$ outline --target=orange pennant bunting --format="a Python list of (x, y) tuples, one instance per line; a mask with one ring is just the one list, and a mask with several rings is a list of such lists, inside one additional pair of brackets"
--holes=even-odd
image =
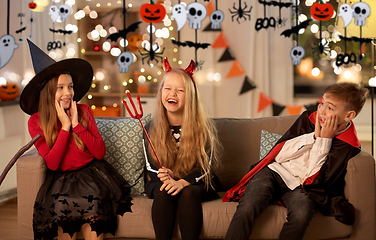
[(229, 78), (241, 75), (245, 73), (245, 72), (241, 66), (238, 62), (237, 60), (234, 60), (231, 68), (226, 77), (227, 78)]
[(215, 10), (215, 6), (214, 8), (213, 4), (211, 0), (206, 6), (207, 12), (207, 17), (210, 17), (211, 13)]
[(212, 45), (212, 48), (229, 48), (229, 46), (226, 38), (223, 33), (224, 32), (221, 32), (216, 39)]
[(301, 114), (301, 113), (303, 106), (301, 105), (294, 105), (296, 106), (290, 105), (286, 105), (286, 109), (288, 110), (289, 115), (296, 115)]
[(259, 103), (257, 113), (261, 112), (263, 110), (274, 102), (273, 100), (266, 95), (264, 93), (260, 92), (259, 97)]

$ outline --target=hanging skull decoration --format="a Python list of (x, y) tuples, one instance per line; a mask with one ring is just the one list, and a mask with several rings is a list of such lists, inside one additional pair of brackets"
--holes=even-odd
[(219, 29), (220, 27), (221, 22), (224, 20), (224, 13), (220, 10), (216, 10), (212, 12), (210, 16), (210, 22), (212, 23), (211, 26), (212, 29)]
[(206, 18), (207, 12), (206, 8), (203, 4), (195, 2), (191, 3), (187, 6), (187, 11), (188, 13), (187, 18), (188, 18), (190, 22), (189, 23), (190, 28), (195, 29), (201, 29), (201, 22)]
[(68, 17), (71, 13), (71, 9), (69, 5), (65, 4), (64, 4), (59, 7), (59, 15), (61, 19), (62, 22), (66, 22)]
[(133, 63), (134, 59), (133, 54), (129, 52), (124, 52), (120, 54), (117, 60), (117, 62), (119, 66), (119, 72), (122, 73), (127, 73), (130, 65)]
[(293, 48), (290, 54), (292, 59), (292, 64), (295, 65), (299, 65), (301, 61), (301, 60), (304, 56), (305, 55), (305, 51), (303, 47), (299, 46), (297, 46)]
[(353, 11), (353, 15), (355, 19), (354, 23), (358, 26), (365, 26), (366, 22), (366, 17), (367, 19), (370, 15), (371, 10), (368, 4), (364, 2), (358, 2), (354, 4), (353, 5), (352, 7)]

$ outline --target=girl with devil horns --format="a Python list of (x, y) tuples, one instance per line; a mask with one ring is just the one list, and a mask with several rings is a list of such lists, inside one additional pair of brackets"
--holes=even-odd
[(157, 240), (172, 238), (176, 215), (182, 238), (186, 240), (191, 239), (198, 240), (203, 220), (201, 202), (211, 200), (219, 197), (216, 192), (220, 186), (219, 179), (214, 175), (214, 171), (218, 166), (219, 153), (221, 146), (217, 138), (217, 132), (213, 121), (206, 116), (192, 75), (195, 70), (195, 64), (193, 60), (186, 69), (172, 69), (168, 62), (167, 57), (162, 64), (166, 73), (161, 82), (157, 94), (157, 107), (155, 117), (145, 126), (163, 167), (159, 166), (155, 156), (151, 150), (151, 146), (145, 141), (147, 168), (150, 179), (146, 184), (146, 192), (149, 198), (154, 199), (152, 209), (152, 219)]
[(89, 106), (75, 103), (84, 96), (90, 87), (93, 74), (92, 66), (83, 59), (68, 59), (56, 62), (33, 43), (28, 40), (34, 68), (36, 75), (28, 84), (23, 91), (20, 98), (20, 105), (22, 110), (31, 116), (28, 122), (28, 126), (31, 137), (35, 137), (38, 133), (42, 135), (35, 143), (36, 148), (45, 161), (47, 168), (46, 178), (39, 190), (34, 204), (33, 221), (34, 239), (53, 239), (57, 235), (61, 239), (76, 239), (77, 232), (82, 231), (85, 239), (103, 239), (104, 233), (110, 233), (114, 235), (117, 228), (117, 214), (123, 214), (131, 211), (131, 205), (130, 186), (122, 176), (107, 162), (103, 159), (106, 149)]

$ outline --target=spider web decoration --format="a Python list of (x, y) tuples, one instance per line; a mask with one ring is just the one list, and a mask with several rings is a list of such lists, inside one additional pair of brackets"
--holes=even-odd
[[(20, 18), (20, 28), (14, 32), (17, 34), (22, 34), (22, 32), (26, 30), (26, 25), (24, 28), (23, 26), (23, 22), (22, 18), (26, 16), (25, 15), (22, 10), (23, 9), (22, 6), (23, 6), (22, 4), (22, 0), (20, 0), (20, 11), (17, 16), (18, 17)], [(21, 36), (20, 35), (19, 40), (18, 38), (20, 45), (23, 41), (23, 37)]]
[[(144, 60), (148, 58), (147, 62), (150, 66), (152, 64), (152, 60), (159, 64), (158, 58), (162, 63), (163, 61), (163, 55), (165, 48), (164, 46), (162, 50), (163, 51), (159, 52), (160, 48), (159, 44), (157, 42), (154, 50), (153, 41), (153, 31), (152, 33), (153, 22), (157, 23), (163, 20), (163, 18), (158, 19), (154, 19), (158, 17), (154, 16), (154, 14), (156, 14), (160, 15), (160, 13), (164, 11), (164, 16), (165, 14), (165, 9), (163, 5), (161, 4), (155, 4), (154, 1), (150, 1), (150, 3), (142, 5), (140, 12), (141, 18), (146, 22), (150, 23), (150, 45), (149, 49), (147, 49), (145, 43), (142, 47), (146, 52), (142, 53), (139, 49), (140, 56), (141, 54), (142, 64), (144, 64)], [(153, 9), (158, 8), (155, 10)]]
[[(344, 1), (346, 2), (339, 7), (339, 17), (343, 18), (344, 26), (344, 36), (339, 36), (341, 40), (345, 42), (344, 44), (345, 48), (344, 52), (337, 55), (336, 61), (336, 65), (339, 67), (344, 64), (347, 65), (350, 63), (357, 63), (357, 57), (355, 53), (347, 53), (347, 42), (359, 42), (360, 46), (359, 47), (360, 49), (359, 60), (362, 60), (363, 57), (362, 52), (362, 47), (364, 43), (372, 43), (373, 38), (362, 38), (362, 27), (365, 26), (366, 20), (370, 15), (371, 11), (370, 7), (367, 3), (360, 1), (351, 5), (347, 3), (347, 0)], [(351, 22), (355, 18), (354, 22), (360, 29), (360, 38), (354, 36), (350, 37), (347, 37), (347, 27)]]
[[(126, 0), (123, 0), (122, 14), (123, 20), (123, 29), (118, 32), (110, 34), (106, 39), (115, 42), (120, 38), (122, 37), (124, 42), (124, 48), (122, 53), (118, 56), (117, 61), (117, 62), (119, 66), (119, 72), (122, 73), (127, 73), (129, 69), (129, 67), (134, 61), (134, 56), (132, 53), (125, 51), (126, 47), (125, 43), (126, 41), (126, 37), (129, 32), (135, 32), (141, 22), (136, 22), (127, 27), (126, 26), (126, 17), (127, 15)], [(112, 21), (114, 19), (111, 19), (111, 23)]]
[(277, 18), (277, 26), (280, 27), (284, 26), (287, 19), (283, 19), (281, 16), (281, 11), (283, 7), (288, 8), (292, 6), (292, 2), (283, 2), (280, 0), (276, 1), (258, 0), (259, 3), (263, 5), (264, 9), (264, 18), (258, 18), (256, 21), (255, 27), (256, 31), (258, 31), (264, 28), (267, 29), (270, 27), (276, 28), (276, 21), (274, 17), (273, 16), (269, 18), (266, 15), (266, 7), (273, 7), (277, 6), (279, 9), (279, 15)]
[(17, 45), (13, 36), (9, 34), (10, 14), (10, 0), (8, 0), (7, 3), (7, 34), (2, 36), (0, 39), (0, 69), (6, 65), (10, 60), (13, 56), (14, 50), (18, 48), (18, 43)]

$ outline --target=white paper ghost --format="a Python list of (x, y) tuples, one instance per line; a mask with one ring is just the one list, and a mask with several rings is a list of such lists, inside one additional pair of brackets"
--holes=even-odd
[(171, 19), (175, 19), (176, 22), (178, 27), (177, 31), (181, 31), (179, 30), (186, 24), (187, 18), (187, 10), (186, 10), (184, 5), (182, 4), (177, 4), (173, 6), (172, 10), (172, 14)]
[(53, 5), (52, 7), (51, 5), (49, 12), (49, 16), (50, 14), (52, 19), (54, 23), (55, 21), (56, 23), (57, 18), (58, 20), (59, 15), (59, 11), (58, 7)]
[(0, 68), (4, 67), (10, 60), (12, 58), (14, 51), (14, 50), (18, 48), (18, 44), (16, 44), (14, 37), (11, 35), (5, 35), (0, 38)]
[(339, 16), (342, 17), (342, 18), (344, 22), (344, 28), (345, 28), (351, 23), (353, 16), (352, 8), (350, 4), (344, 3), (346, 4), (342, 4), (339, 8)]

